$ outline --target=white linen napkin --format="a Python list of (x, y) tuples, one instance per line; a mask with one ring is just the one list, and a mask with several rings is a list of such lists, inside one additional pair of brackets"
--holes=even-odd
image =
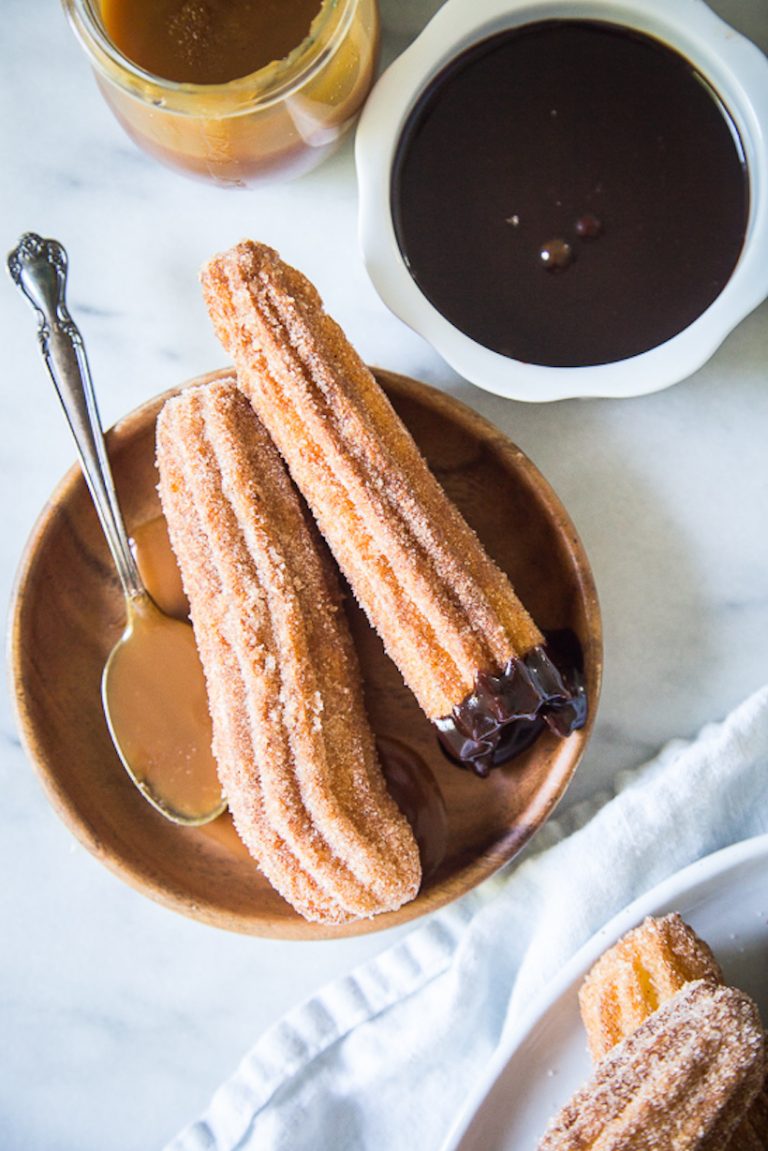
[(603, 794), (546, 825), (536, 838), (536, 851), (454, 905), (438, 913), (384, 953), (331, 984), (272, 1026), (249, 1052), (234, 1075), (217, 1090), (205, 1115), (178, 1134), (165, 1151), (401, 1151), (407, 1147), (436, 1151), (502, 1037), (562, 965), (594, 932), (633, 899), (682, 867), (719, 848), (768, 830), (768, 685), (735, 710), (723, 723), (706, 727), (694, 742), (675, 741), (643, 767), (619, 776), (613, 795)]

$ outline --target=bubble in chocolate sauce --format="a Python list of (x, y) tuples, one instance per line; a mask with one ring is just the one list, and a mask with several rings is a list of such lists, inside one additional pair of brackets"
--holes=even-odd
[(583, 239), (594, 239), (601, 235), (603, 231), (603, 225), (601, 220), (592, 213), (585, 213), (576, 220), (575, 229), (578, 236)]
[(571, 265), (575, 257), (572, 246), (565, 240), (559, 237), (550, 240), (543, 244), (539, 250), (539, 258), (542, 265), (550, 271), (562, 271)]

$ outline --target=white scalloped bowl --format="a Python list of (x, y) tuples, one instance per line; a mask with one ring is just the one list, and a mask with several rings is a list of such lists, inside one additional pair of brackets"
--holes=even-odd
[[(455, 370), (476, 385), (507, 398), (537, 402), (579, 397), (630, 397), (660, 390), (690, 375), (706, 362), (738, 323), (768, 296), (768, 59), (755, 45), (731, 28), (699, 0), (473, 0), (448, 0), (412, 45), (384, 73), (372, 91), (361, 118), (356, 137), (356, 160), (359, 189), (359, 232), (364, 259), (373, 284), (388, 308), (429, 341)], [(695, 321), (668, 341), (627, 359), (593, 366), (552, 367), (520, 362), (489, 349), (460, 331), (431, 304), (410, 274), (397, 242), (390, 201), (392, 169), (400, 137), (412, 108), (434, 77), (452, 60), (470, 46), (498, 32), (544, 19), (601, 20), (655, 37), (688, 59), (720, 96), (740, 134), (748, 171), (750, 204), (744, 245), (733, 273), (720, 294)]]

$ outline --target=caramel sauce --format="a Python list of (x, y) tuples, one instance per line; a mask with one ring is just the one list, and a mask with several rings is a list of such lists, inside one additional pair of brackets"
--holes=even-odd
[(320, 0), (101, 0), (101, 15), (106, 32), (116, 46), (127, 58), (147, 72), (167, 80), (204, 85), (220, 84), (249, 75), (270, 63), (286, 56), (307, 37), (312, 20), (320, 10)]
[(237, 856), (252, 867), (254, 860), (237, 831), (231, 816), (227, 810), (218, 818), (198, 828), (197, 832), (204, 835), (209, 842), (216, 845), (225, 856)]
[(136, 527), (131, 538), (131, 546), (144, 584), (157, 605), (167, 614), (182, 620), (189, 620), (189, 604), (183, 588), (181, 577), (171, 545), (164, 516), (160, 515)]
[(204, 676), (191, 628), (176, 621), (188, 621), (189, 608), (169, 540), (164, 517), (159, 516), (137, 527), (130, 541), (144, 584), (158, 608), (141, 600), (130, 603), (127, 640), (114, 651), (108, 666), (108, 719), (113, 736), (135, 780), (153, 802), (186, 821), (215, 810), (221, 801), (221, 788), (211, 748), (212, 734)]
[[(93, 0), (95, 20), (74, 22), (94, 61), (97, 83), (119, 122), (139, 147), (169, 167), (225, 187), (244, 187), (279, 178), (293, 178), (313, 168), (334, 150), (352, 123), (373, 82), (378, 49), (378, 10), (376, 0), (213, 0)], [(135, 64), (145, 72), (137, 77)]]
[(122, 644), (115, 648), (105, 671), (104, 696), (110, 729), (123, 758), (140, 788), (164, 811), (189, 822), (214, 811), (221, 805), (221, 789), (211, 748), (212, 734), (204, 676), (191, 627), (160, 613), (150, 599), (132, 600), (129, 609), (129, 625)]

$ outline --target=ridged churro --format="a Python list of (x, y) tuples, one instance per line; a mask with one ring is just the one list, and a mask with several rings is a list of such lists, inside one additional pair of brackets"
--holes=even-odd
[(214, 751), (223, 788), (237, 831), (273, 886), (308, 919), (337, 924), (398, 907), (415, 895), (421, 878), (418, 851), (409, 826), (388, 794), (363, 706), (361, 678), (330, 561), (270, 439), (234, 381), (220, 381), (187, 390), (167, 402), (156, 424), (161, 502), (189, 601), (193, 626), (205, 673), (214, 733)]
[[(660, 918), (648, 917), (636, 928), (626, 934), (593, 965), (579, 992), (579, 1004), (592, 1056), (597, 1061), (619, 1042), (634, 1031), (659, 1007), (689, 982), (699, 979), (720, 983), (724, 981), (721, 969), (710, 948), (676, 912)], [(765, 1082), (745, 1117), (726, 1144), (727, 1151), (761, 1151), (768, 1146), (768, 1082)]]
[(639, 1027), (650, 1014), (689, 982), (705, 978), (717, 983), (723, 983), (722, 971), (711, 950), (682, 919), (679, 914), (674, 913), (661, 918), (647, 917), (641, 925), (627, 933), (596, 962), (588, 974), (579, 992), (579, 1005), (592, 1057), (597, 1061), (616, 1044)]
[(707, 1151), (722, 1151), (761, 1086), (765, 1068), (763, 1030), (755, 1003), (741, 991), (702, 979), (688, 984), (649, 1017), (637, 1030), (617, 1045), (598, 1063), (592, 1080), (579, 1090), (553, 1121), (538, 1146), (538, 1151)]
[(563, 736), (584, 722), (586, 706), (581, 689), (566, 684), (543, 648), (543, 636), (501, 572), (429, 470), (416, 445), (372, 375), (335, 322), (325, 312), (318, 293), (309, 281), (265, 245), (245, 242), (208, 262), (202, 273), (204, 295), (217, 335), (235, 362), (239, 383), (278, 447), (354, 593), (426, 715), (437, 724), (448, 751), (483, 775), (497, 759), (511, 723), (547, 724)]

